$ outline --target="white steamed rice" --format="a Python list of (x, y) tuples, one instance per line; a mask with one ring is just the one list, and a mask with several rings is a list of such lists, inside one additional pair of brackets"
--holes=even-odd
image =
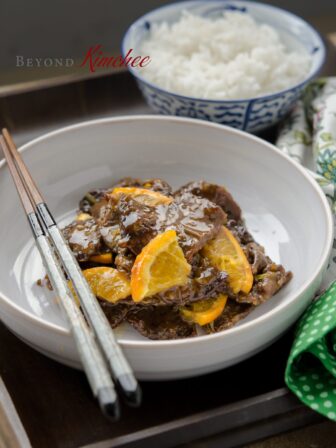
[(149, 37), (142, 44), (141, 53), (151, 56), (151, 62), (141, 72), (144, 78), (162, 88), (182, 95), (208, 99), (236, 99), (249, 98), (286, 89), (303, 80), (308, 73), (311, 65), (311, 59), (307, 52), (289, 51), (284, 45), (275, 29), (265, 24), (257, 24), (252, 17), (244, 13), (228, 12), (216, 19), (205, 18), (184, 12), (179, 20), (172, 24), (163, 23), (153, 25)]

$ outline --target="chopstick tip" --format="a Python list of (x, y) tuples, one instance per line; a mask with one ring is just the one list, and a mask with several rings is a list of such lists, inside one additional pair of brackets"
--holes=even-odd
[(120, 416), (120, 408), (118, 400), (114, 390), (108, 387), (104, 387), (99, 389), (97, 394), (97, 398), (101, 409), (104, 415), (109, 419), (113, 421), (119, 420)]
[(127, 404), (133, 407), (137, 407), (140, 406), (142, 398), (142, 392), (140, 387), (133, 374), (129, 373), (124, 373), (126, 374), (121, 375), (117, 378), (115, 380), (119, 390), (122, 392), (124, 397)]

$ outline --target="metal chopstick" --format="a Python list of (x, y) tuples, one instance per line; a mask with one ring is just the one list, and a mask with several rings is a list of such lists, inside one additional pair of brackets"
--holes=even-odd
[(105, 415), (115, 420), (119, 418), (119, 406), (114, 386), (104, 359), (96, 342), (93, 334), (87, 325), (83, 316), (70, 292), (67, 282), (49, 241), (45, 234), (38, 217), (35, 212), (34, 206), (11, 156), (11, 154), (2, 136), (0, 136), (0, 143), (4, 153), (10, 172), (12, 176), (32, 230), (35, 240), (53, 287), (59, 298), (64, 312), (70, 325), (82, 363), (94, 396), (96, 396)]
[(109, 364), (114, 379), (117, 385), (124, 395), (128, 403), (132, 405), (139, 405), (141, 400), (141, 391), (129, 364), (116, 340), (114, 333), (110, 325), (83, 275), (80, 267), (57, 225), (46, 204), (17, 149), (8, 131), (3, 129), (3, 135), (14, 159), (28, 187), (35, 204), (38, 213), (70, 279), (71, 279), (85, 315)]

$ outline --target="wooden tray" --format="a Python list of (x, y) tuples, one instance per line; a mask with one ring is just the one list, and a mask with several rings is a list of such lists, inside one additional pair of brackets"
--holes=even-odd
[(111, 423), (102, 416), (82, 372), (63, 366), (41, 355), (20, 341), (1, 324), (0, 331), (0, 372), (33, 447), (38, 448), (72, 448), (84, 446), (100, 448), (114, 447), (123, 448), (168, 448), (198, 440), (206, 439), (207, 447), (236, 447), (261, 438), (318, 421), (322, 418), (304, 406), (284, 388), (283, 373), (292, 337), (290, 333), (266, 350), (250, 359), (233, 367), (208, 375), (184, 380), (164, 382), (142, 382), (144, 400), (141, 408), (133, 409), (123, 406), (121, 422)]

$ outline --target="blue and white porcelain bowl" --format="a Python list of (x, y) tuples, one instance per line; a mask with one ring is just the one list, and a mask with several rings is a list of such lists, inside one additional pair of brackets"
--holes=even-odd
[(141, 44), (146, 38), (153, 23), (159, 23), (164, 21), (171, 23), (178, 20), (183, 10), (187, 10), (199, 15), (209, 17), (215, 17), (225, 11), (239, 11), (251, 15), (257, 22), (267, 24), (276, 29), (287, 48), (298, 51), (306, 50), (313, 57), (310, 71), (304, 80), (297, 84), (279, 92), (267, 95), (262, 95), (254, 98), (229, 100), (217, 100), (203, 99), (181, 95), (161, 88), (145, 80), (138, 68), (128, 67), (134, 76), (147, 102), (155, 112), (162, 114), (183, 116), (207, 120), (227, 125), (254, 133), (266, 129), (281, 120), (292, 107), (306, 85), (311, 80), (318, 74), (325, 60), (325, 46), (321, 37), (307, 22), (291, 13), (282, 9), (262, 3), (240, 0), (218, 0), (216, 1), (187, 1), (175, 3), (157, 9), (144, 15), (130, 26), (124, 37), (122, 45), (122, 52), (125, 57), (129, 49), (133, 49), (133, 54), (141, 54)]

